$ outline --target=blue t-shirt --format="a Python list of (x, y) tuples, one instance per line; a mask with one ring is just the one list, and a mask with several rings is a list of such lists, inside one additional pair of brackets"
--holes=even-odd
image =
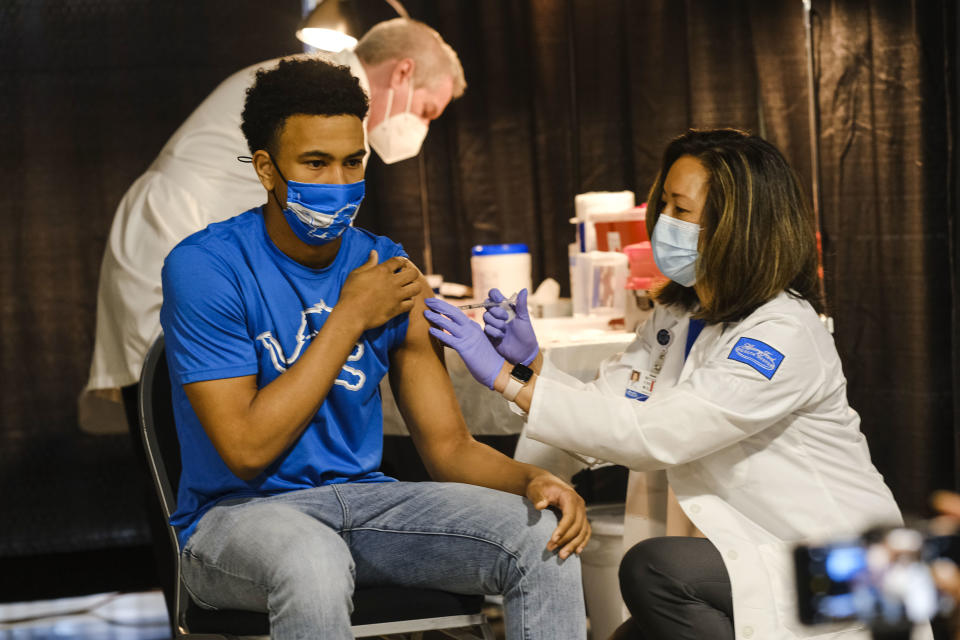
[(213, 224), (181, 241), (166, 258), (162, 273), (163, 303), (160, 315), (173, 390), (173, 405), (183, 465), (178, 492), (177, 509), (171, 518), (183, 547), (203, 514), (218, 501), (229, 498), (269, 495), (335, 483), (393, 480), (379, 472), (382, 452), (382, 411), (379, 383), (389, 367), (389, 353), (404, 341), (408, 323), (408, 314), (401, 314), (384, 325), (363, 334), (315, 416), (296, 442), (254, 479), (246, 482), (233, 474), (220, 457), (192, 409), (181, 385), (204, 380), (256, 375), (258, 388), (266, 386), (296, 361), (322, 327), (351, 271), (365, 263), (371, 250), (376, 248), (380, 261), (405, 253), (397, 243), (353, 227), (346, 229), (334, 263), (323, 269), (312, 269), (292, 260), (277, 248), (267, 234), (260, 207), (225, 221)]

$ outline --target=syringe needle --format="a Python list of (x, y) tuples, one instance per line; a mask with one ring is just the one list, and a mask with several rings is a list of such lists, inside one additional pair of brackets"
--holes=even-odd
[(463, 310), (467, 310), (479, 308), (483, 308), (487, 309), (495, 307), (507, 308), (507, 309), (515, 307), (518, 296), (518, 292), (515, 292), (511, 297), (499, 302), (495, 302), (489, 299), (479, 303), (474, 303), (458, 306), (459, 309)]

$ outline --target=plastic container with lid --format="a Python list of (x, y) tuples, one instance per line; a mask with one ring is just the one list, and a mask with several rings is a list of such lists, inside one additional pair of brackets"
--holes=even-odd
[(603, 251), (621, 251), (629, 245), (649, 240), (645, 222), (646, 204), (619, 212), (609, 213), (598, 213), (593, 215), (593, 220), (598, 250)]
[(471, 263), (473, 296), (479, 300), (486, 299), (490, 288), (497, 288), (508, 297), (524, 288), (531, 290), (531, 258), (527, 244), (511, 244), (477, 245), (472, 248)]
[(571, 286), (574, 316), (589, 316), (615, 318), (624, 317), (625, 307), (625, 287), (628, 269), (628, 259), (622, 252), (608, 252), (592, 251), (584, 253), (571, 253), (570, 258)]
[(652, 245), (648, 240), (623, 246), (623, 253), (627, 256), (629, 267), (629, 274), (625, 288), (635, 290), (648, 290), (656, 282), (667, 278), (658, 270), (653, 256)]
[(578, 252), (585, 252), (594, 251), (599, 249), (595, 227), (595, 219), (599, 215), (622, 212), (635, 206), (635, 194), (631, 191), (607, 192), (589, 192), (576, 195), (574, 205), (576, 216), (569, 221), (576, 225)]
[(632, 331), (641, 324), (653, 313), (653, 303), (647, 292), (657, 283), (665, 279), (658, 269), (654, 260), (651, 244), (648, 240), (634, 244), (628, 245), (623, 248), (623, 253), (627, 256), (629, 265), (629, 275), (626, 282), (625, 330)]

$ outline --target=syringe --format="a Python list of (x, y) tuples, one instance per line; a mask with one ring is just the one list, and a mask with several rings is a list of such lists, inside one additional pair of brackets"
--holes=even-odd
[(518, 295), (518, 293), (514, 293), (511, 297), (499, 302), (495, 302), (491, 300), (486, 300), (482, 302), (463, 305), (458, 306), (459, 309), (464, 310), (483, 308), (487, 309), (495, 307), (500, 307), (510, 311), (514, 310)]

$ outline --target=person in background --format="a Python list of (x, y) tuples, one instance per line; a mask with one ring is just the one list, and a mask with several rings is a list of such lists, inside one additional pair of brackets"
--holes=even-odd
[[(95, 343), (88, 382), (79, 399), (80, 426), (91, 433), (111, 430), (97, 400), (123, 396), (131, 429), (136, 427), (136, 385), (147, 350), (159, 334), (158, 313), (161, 305), (160, 272), (162, 261), (173, 246), (188, 235), (260, 203), (263, 193), (255, 171), (237, 159), (248, 154), (239, 123), (245, 95), (257, 68), (277, 63), (275, 59), (246, 68), (223, 81), (175, 132), (146, 172), (128, 189), (115, 214), (101, 266), (97, 302)], [(387, 164), (418, 155), (430, 122), (439, 117), (450, 102), (464, 93), (466, 86), (463, 69), (455, 51), (432, 28), (415, 20), (398, 18), (376, 24), (360, 40), (354, 50), (332, 55), (332, 61), (348, 66), (370, 99), (370, 113), (364, 122), (370, 145)]]
[(847, 402), (845, 378), (834, 342), (819, 318), (818, 260), (812, 217), (794, 173), (778, 150), (763, 139), (735, 130), (692, 130), (668, 144), (649, 197), (647, 222), (657, 266), (670, 280), (655, 292), (656, 310), (624, 353), (601, 365), (596, 381), (585, 384), (563, 373), (541, 356), (531, 324), (516, 319), (511, 322), (496, 307), (485, 314), (486, 332), (444, 301), (427, 299), (431, 334), (459, 353), (476, 379), (506, 395), (527, 415), (525, 435), (564, 450), (626, 466), (635, 472), (664, 469), (685, 514), (705, 537), (663, 537), (644, 540), (628, 551), (620, 566), (621, 593), (632, 617), (617, 637), (647, 640), (739, 639), (788, 640), (817, 634), (818, 639), (869, 637), (867, 630), (855, 624), (829, 630), (803, 628), (796, 617), (791, 547), (800, 540), (857, 535), (872, 525), (902, 523), (898, 505), (872, 461), (856, 414)]
[[(954, 604), (951, 620), (954, 640), (960, 640), (960, 570), (954, 561), (947, 559), (938, 559), (933, 562), (932, 567), (934, 579), (939, 590), (949, 598)], [(960, 529), (960, 494), (952, 491), (938, 491), (933, 494), (931, 501), (933, 505), (941, 515), (934, 522), (934, 528), (940, 535), (956, 535)]]
[[(183, 463), (176, 511), (171, 519), (182, 545), (182, 579), (200, 606), (269, 612), (272, 638), (350, 638), (351, 595), (356, 586), (393, 585), (503, 595), (508, 639), (583, 639), (586, 633), (578, 556), (590, 536), (583, 501), (570, 486), (544, 470), (517, 462), (474, 440), (468, 432), (441, 359), (441, 348), (429, 338), (422, 295), (430, 288), (399, 245), (351, 225), (365, 193), (363, 119), (368, 111), (365, 93), (346, 68), (312, 59), (281, 61), (276, 68), (258, 71), (243, 111), (242, 127), (267, 203), (191, 235), (172, 250), (163, 264), (161, 321), (172, 382), (174, 412)], [(380, 381), (386, 372), (416, 447), (435, 482), (396, 482), (379, 472), (383, 438)]]

